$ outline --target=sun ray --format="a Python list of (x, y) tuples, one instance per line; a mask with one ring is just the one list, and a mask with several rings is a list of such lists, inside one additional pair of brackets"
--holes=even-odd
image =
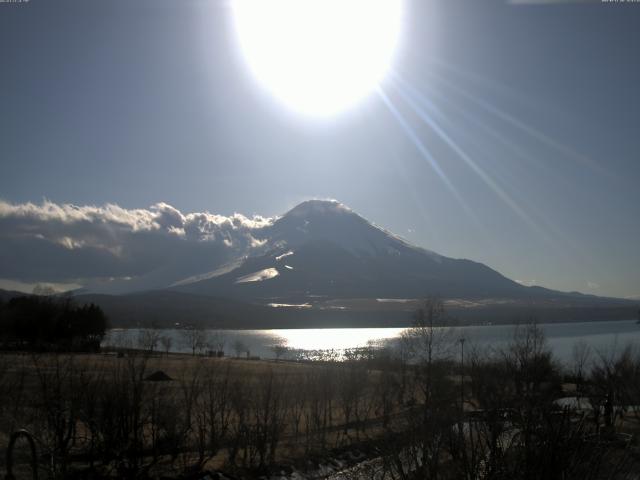
[(504, 203), (534, 231), (541, 236), (546, 237), (546, 235), (517, 202), (468, 154), (453, 139), (416, 101), (400, 86), (395, 82), (394, 86), (397, 91), (405, 102), (423, 122), (429, 126), (456, 154)]
[(440, 75), (432, 71), (427, 74), (446, 88), (455, 91), (457, 94), (508, 124), (525, 133), (539, 142), (560, 153), (566, 158), (570, 159), (582, 166), (587, 167), (596, 172), (613, 179), (618, 179), (615, 174), (600, 165), (592, 159), (549, 135), (544, 133), (484, 99), (477, 96), (473, 95), (458, 85), (455, 85), (451, 79), (445, 79)]
[[(495, 129), (477, 119), (440, 93), (430, 89), (429, 95), (436, 98), (449, 108), (453, 108), (464, 118), (476, 127), (487, 133), (500, 142), (504, 144), (530, 164), (542, 169), (548, 173), (553, 173), (548, 165), (542, 164), (525, 152), (522, 148)], [(541, 237), (553, 245), (559, 241), (576, 253), (584, 263), (591, 263), (591, 258), (583, 247), (549, 222), (546, 216), (539, 211), (534, 204), (529, 203), (527, 206), (529, 213), (546, 233)], [(396, 72), (392, 72), (393, 79), (400, 83), (414, 94), (419, 97), (421, 101), (433, 108), (432, 113), (447, 121), (451, 126), (457, 123), (447, 118), (444, 110), (413, 86)]]
[(385, 105), (400, 125), (402, 129), (412, 142), (417, 150), (433, 169), (469, 217), (478, 222), (477, 217), (452, 183), (416, 132), (393, 104), (381, 87), (377, 87), (377, 92)]
[[(448, 98), (443, 94), (430, 87), (429, 92), (429, 96), (436, 99), (439, 102), (445, 105), (448, 109), (453, 110), (466, 121), (471, 124), (476, 128), (484, 132), (520, 158), (546, 173), (552, 173), (551, 167), (539, 161), (526, 151), (522, 147), (486, 122), (481, 120)], [(413, 92), (418, 90), (398, 75), (393, 77), (407, 88)], [(431, 102), (437, 113), (442, 116), (446, 116), (441, 108), (435, 103)]]

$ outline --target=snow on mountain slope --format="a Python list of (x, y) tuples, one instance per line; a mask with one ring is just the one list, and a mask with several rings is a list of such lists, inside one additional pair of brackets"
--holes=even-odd
[[(413, 298), (433, 294), (449, 297), (474, 297), (523, 295), (527, 289), (483, 265), (472, 261), (452, 259), (412, 245), (395, 235), (374, 225), (342, 204), (334, 201), (311, 200), (297, 206), (273, 222), (261, 232), (265, 245), (262, 254), (247, 257), (237, 268), (216, 277), (182, 286), (182, 290), (198, 294), (223, 295), (257, 301), (278, 299), (284, 302), (298, 302), (313, 298)], [(238, 281), (238, 279), (261, 277), (261, 272), (269, 272), (268, 281)]]
[(430, 254), (435, 260), (442, 258), (438, 254), (412, 245), (395, 235), (371, 223), (344, 205), (336, 201), (326, 200), (309, 200), (298, 205), (277, 220), (268, 228), (270, 244), (274, 246), (286, 246), (293, 247), (304, 244), (310, 241), (327, 241), (357, 256), (385, 254), (397, 255), (408, 249)]
[(238, 284), (243, 283), (258, 282), (274, 278), (280, 274), (276, 268), (267, 268), (256, 272), (242, 276), (237, 279), (235, 283)]

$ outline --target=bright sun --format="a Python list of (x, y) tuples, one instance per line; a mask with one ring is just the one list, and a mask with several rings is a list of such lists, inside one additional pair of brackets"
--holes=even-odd
[(349, 107), (371, 92), (385, 75), (390, 63), (399, 37), (402, 11), (402, 0), (234, 0), (233, 4), (237, 31), (243, 52), (255, 76), (277, 97), (294, 109), (310, 115), (331, 115)]

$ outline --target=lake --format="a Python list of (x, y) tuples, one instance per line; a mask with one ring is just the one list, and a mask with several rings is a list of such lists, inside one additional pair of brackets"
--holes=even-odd
[[(403, 328), (332, 328), (328, 329), (214, 330), (207, 331), (210, 337), (223, 337), (226, 356), (234, 354), (234, 344), (241, 341), (254, 357), (271, 358), (275, 356), (272, 350), (273, 345), (281, 343), (292, 349), (313, 350), (328, 350), (333, 349), (339, 352), (352, 348), (363, 347), (370, 343), (396, 345)], [(596, 352), (609, 352), (615, 349), (621, 349), (630, 344), (640, 346), (640, 327), (635, 320), (618, 321), (582, 322), (547, 324), (540, 325), (556, 358), (564, 362), (570, 362), (574, 343), (584, 341)], [(499, 348), (507, 344), (513, 337), (515, 325), (457, 326), (451, 333), (452, 339), (465, 338), (465, 352), (474, 347), (484, 348), (489, 347)], [(138, 329), (111, 329), (103, 341), (103, 346), (135, 346), (142, 330)], [(183, 343), (183, 330), (162, 330), (159, 335), (171, 336), (172, 340), (171, 352), (190, 352), (190, 348)]]

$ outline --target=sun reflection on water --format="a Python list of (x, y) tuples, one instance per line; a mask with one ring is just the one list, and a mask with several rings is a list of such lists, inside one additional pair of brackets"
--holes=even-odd
[(266, 334), (281, 339), (290, 349), (315, 350), (342, 350), (367, 346), (369, 343), (389, 339), (397, 338), (404, 329), (400, 328), (330, 328), (326, 329), (282, 329), (265, 331)]

